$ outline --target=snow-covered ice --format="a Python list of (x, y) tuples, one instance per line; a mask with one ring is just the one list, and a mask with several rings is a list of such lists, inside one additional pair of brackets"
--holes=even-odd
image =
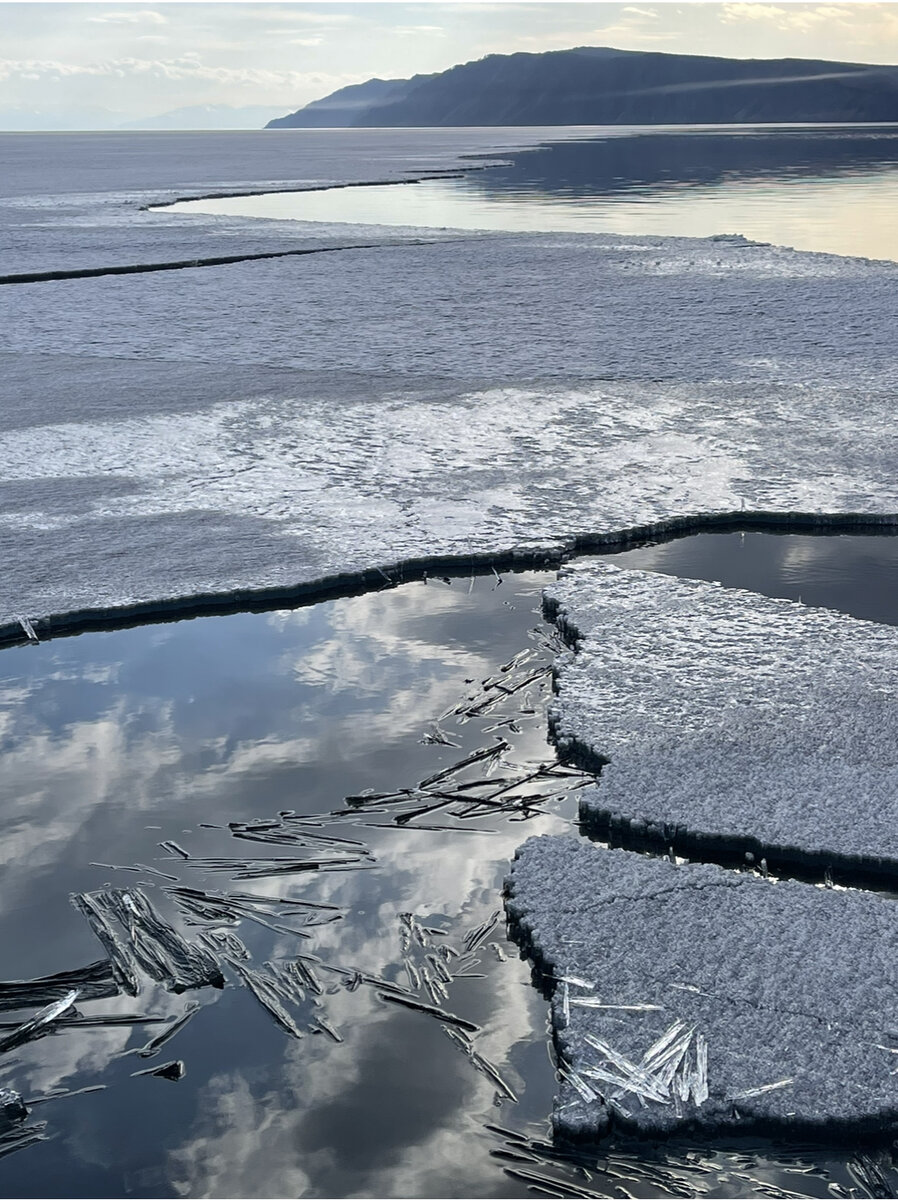
[(796, 882), (776, 883), (710, 865), (681, 864), (598, 847), (579, 837), (533, 837), (518, 852), (508, 880), (507, 910), (513, 929), (551, 992), (554, 1041), (563, 1069), (553, 1118), (556, 1131), (567, 1138), (593, 1138), (615, 1127), (649, 1137), (689, 1134), (783, 1134), (831, 1138), (890, 1137), (898, 1122), (898, 1046), (894, 1000), (898, 977), (894, 953), (894, 903), (874, 895), (826, 890)]
[(536, 547), (557, 553), (580, 537), (725, 511), (897, 514), (892, 400), (898, 377), (892, 347), (898, 266), (780, 250), (741, 241), (524, 235), (472, 236), (425, 246), (403, 245), (185, 271), (0, 287), (5, 335), (2, 369), (9, 414), (0, 437), (5, 571), (0, 610), (32, 616), (209, 592), (300, 584), (415, 557), (480, 555)]
[[(224, 254), (272, 252), (352, 237), (353, 230), (296, 222), (254, 221), (147, 211), (148, 206), (213, 195), (308, 189), (372, 182), (402, 182), (465, 169), (499, 159), (509, 150), (536, 145), (557, 133), (543, 129), (447, 130), (426, 131), (259, 131), (242, 133), (64, 134), (0, 134), (0, 275), (191, 259)], [(582, 131), (570, 130), (560, 136), (582, 136)]]
[(558, 662), (551, 724), (562, 753), (608, 757), (598, 785), (582, 796), (582, 812), (593, 828), (627, 841), (689, 847), (695, 852), (744, 853), (824, 868), (832, 865), (898, 874), (898, 630), (828, 611), (707, 583), (618, 568), (596, 560), (581, 560), (565, 569), (548, 591), (548, 603), (577, 649)]

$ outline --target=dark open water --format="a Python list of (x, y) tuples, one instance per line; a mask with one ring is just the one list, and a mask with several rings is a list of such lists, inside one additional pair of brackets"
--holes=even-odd
[[(555, 1087), (546, 1036), (547, 1008), (504, 931), (499, 887), (515, 845), (532, 833), (564, 829), (575, 813), (577, 776), (554, 776), (544, 714), (553, 632), (540, 618), (540, 590), (549, 575), (527, 574), (429, 581), (285, 612), (214, 617), (59, 640), (0, 652), (0, 776), (4, 826), (0, 913), (5, 978), (18, 980), (81, 967), (104, 953), (68, 895), (112, 886), (138, 888), (164, 918), (180, 922), (176, 886), (266, 900), (229, 928), (215, 915), (186, 928), (191, 937), (229, 932), (224, 990), (208, 986), (176, 995), (151, 983), (137, 995), (75, 1003), (80, 1013), (159, 1018), (159, 1025), (56, 1026), (56, 1032), (1, 1055), (0, 1083), (32, 1098), (100, 1084), (106, 1090), (34, 1104), (25, 1126), (50, 1139), (11, 1152), (0, 1164), (2, 1194), (89, 1196), (520, 1196), (528, 1185), (506, 1173), (517, 1138), (532, 1138), (530, 1169), (594, 1194), (747, 1196), (769, 1186), (803, 1196), (891, 1194), (898, 1177), (885, 1161), (759, 1144), (722, 1148), (605, 1146), (588, 1179), (571, 1164), (552, 1162), (547, 1123)], [(897, 623), (898, 538), (716, 534), (618, 554), (613, 563), (709, 578)], [(258, 984), (299, 954), (319, 988), (281, 1000), (294, 1032), (280, 1027), (247, 985), (247, 971)], [(472, 1024), (467, 1047), (447, 1036), (439, 1019), (382, 998), (399, 988)], [(482, 760), (408, 795), (396, 795), (502, 738), (509, 744), (487, 775)], [(151, 1059), (134, 1053), (190, 1005), (200, 1005), (192, 1020)], [(277, 871), (270, 858), (329, 859), (338, 869)], [(179, 1082), (131, 1073), (175, 1060), (187, 1069)], [(0, 1014), (12, 1027), (34, 1009)], [(442, 732), (455, 746), (421, 741)], [(373, 789), (354, 809), (343, 800)], [(159, 847), (169, 839), (192, 857)], [(295, 907), (282, 900), (334, 907)]]

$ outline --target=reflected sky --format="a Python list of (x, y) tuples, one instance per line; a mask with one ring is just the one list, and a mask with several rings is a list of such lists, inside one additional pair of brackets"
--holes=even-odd
[[(158, 875), (112, 869), (137, 863), (178, 875), (189, 886), (234, 888), (229, 879), (169, 859), (157, 844), (171, 837), (197, 857), (283, 854), (283, 849), (234, 840), (226, 822), (269, 817), (282, 809), (327, 814), (349, 793), (413, 785), (483, 741), (483, 722), (457, 728), (459, 748), (420, 743), (429, 721), (523, 647), (538, 618), (541, 575), (422, 583), (288, 612), (201, 619), (68, 639), (9, 651), (0, 660), (0, 786), (4, 801), (0, 912), (5, 978), (27, 978), (83, 965), (101, 956), (101, 948), (67, 899), (72, 891), (138, 884), (171, 917)], [(369, 986), (348, 992), (334, 976), (325, 1000), (328, 1019), (345, 1040), (338, 1046), (322, 1035), (291, 1042), (243, 987), (194, 994), (204, 1008), (168, 1049), (186, 1059), (188, 1075), (178, 1084), (130, 1075), (146, 1063), (122, 1052), (147, 1041), (147, 1028), (71, 1030), (3, 1057), (1, 1081), (27, 1095), (103, 1082), (107, 1091), (44, 1106), (55, 1141), (6, 1158), (0, 1168), (8, 1195), (172, 1195), (515, 1194), (515, 1185), (492, 1164), (482, 1121), (494, 1114), (493, 1089), (431, 1018), (383, 1004)], [(488, 820), (483, 831), (434, 832), (398, 827), (339, 827), (340, 835), (365, 839), (377, 855), (377, 870), (250, 880), (235, 887), (261, 895), (309, 898), (341, 906), (343, 920), (314, 928), (310, 948), (321, 958), (393, 978), (399, 969), (399, 914), (413, 912), (455, 937), (501, 907), (500, 885), (508, 860), (532, 825), (550, 832), (567, 826), (549, 817), (528, 823)], [(477, 1047), (513, 1078), (545, 1019), (545, 1006), (499, 924), (491, 937), (504, 951), (487, 948), (476, 978), (455, 980), (451, 1004), (482, 1027)], [(83, 1011), (178, 1015), (187, 1000), (160, 990), (83, 1005)], [(553, 1092), (552, 1070), (543, 1046), (529, 1071), (527, 1114), (543, 1131)], [(297, 952), (296, 939), (255, 926), (239, 931), (257, 963)], [(549, 758), (543, 716), (522, 716), (514, 753), (525, 758)]]
[(833, 609), (861, 619), (892, 625), (898, 624), (898, 536), (812, 535), (758, 533), (707, 533), (621, 553), (610, 559), (615, 565), (722, 583), (725, 587), (759, 591), (766, 595), (799, 601), (806, 605)]
[(316, 221), (535, 232), (567, 232), (696, 236), (738, 233), (750, 239), (806, 250), (898, 260), (898, 235), (894, 215), (898, 191), (898, 128), (893, 126), (747, 127), (669, 127), (656, 129), (624, 127), (604, 130), (589, 139), (566, 141), (517, 154), (510, 165), (471, 173), (465, 179), (185, 202), (174, 206), (174, 211)]
[[(342, 919), (309, 928), (308, 940), (243, 921), (237, 931), (258, 965), (304, 951), (328, 963), (401, 981), (400, 914), (411, 912), (433, 930), (430, 949), (453, 942), (501, 907), (500, 884), (515, 847), (531, 833), (569, 830), (575, 797), (531, 821), (503, 814), (446, 831), (396, 826), (368, 809), (334, 829), (371, 845), (378, 868), (241, 881), (168, 855), (157, 844), (172, 838), (196, 858), (247, 858), (285, 851), (232, 838), (226, 823), (271, 817), (281, 810), (326, 815), (349, 793), (408, 787), (499, 735), (510, 737), (516, 762), (550, 758), (537, 683), (502, 708), (464, 724), (442, 721), (458, 748), (420, 741), (432, 721), (524, 647), (539, 621), (540, 590), (549, 576), (529, 573), (414, 584), (286, 612), (203, 618), (8, 649), (0, 654), (0, 780), (4, 835), (0, 843), (0, 922), (6, 978), (27, 978), (83, 965), (101, 956), (100, 946), (68, 900), (72, 891), (138, 884), (167, 918), (178, 921), (158, 869), (189, 885), (335, 904)], [(545, 1035), (547, 1008), (499, 920), (465, 976), (452, 981), (446, 1007), (478, 1025), (476, 1048), (499, 1068), (520, 1099), (497, 1106), (495, 1089), (430, 1017), (383, 1003), (372, 986), (350, 989), (323, 968), (324, 1008), (342, 1043), (321, 1034), (290, 1040), (244, 986), (173, 995), (160, 988), (81, 1005), (82, 1012), (178, 1016), (193, 999), (202, 1009), (151, 1064), (180, 1056), (188, 1073), (179, 1083), (131, 1074), (149, 1064), (133, 1055), (158, 1027), (69, 1028), (0, 1058), (0, 1083), (30, 1096), (104, 1083), (107, 1090), (34, 1107), (54, 1139), (0, 1160), (4, 1193), (26, 1196), (520, 1196), (524, 1185), (502, 1172), (502, 1139), (484, 1128), (490, 1122), (545, 1140), (555, 1086)], [(898, 539), (705, 536), (617, 555), (614, 562), (709, 577), (762, 590), (800, 585), (804, 602), (863, 606), (880, 590), (879, 620), (890, 620), (885, 599), (898, 573)], [(745, 1195), (744, 1176), (823, 1196), (831, 1179), (853, 1187), (850, 1164), (815, 1155), (789, 1167), (789, 1154), (754, 1144), (741, 1159), (728, 1152), (669, 1148), (659, 1177), (640, 1175), (649, 1162), (609, 1149), (608, 1165), (629, 1178), (633, 1195), (681, 1194), (700, 1178), (709, 1195)], [(612, 1195), (620, 1177), (598, 1171), (591, 1186)], [(521, 732), (490, 730), (508, 710)]]

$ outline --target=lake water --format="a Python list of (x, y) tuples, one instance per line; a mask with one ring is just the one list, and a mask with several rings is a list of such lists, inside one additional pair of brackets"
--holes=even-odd
[[(104, 952), (68, 895), (113, 886), (139, 889), (166, 919), (185, 919), (183, 887), (215, 895), (231, 909), (193, 917), (186, 931), (219, 947), (228, 986), (193, 989), (179, 996), (151, 984), (138, 994), (77, 1003), (82, 1014), (107, 1018), (92, 1026), (72, 1025), (0, 1056), (0, 1083), (30, 1099), (101, 1084), (105, 1090), (35, 1103), (26, 1126), (52, 1139), (24, 1146), (0, 1163), (5, 1195), (521, 1196), (522, 1138), (530, 1169), (554, 1180), (557, 1195), (744, 1195), (771, 1187), (802, 1196), (893, 1195), (898, 1176), (884, 1160), (757, 1143), (720, 1148), (607, 1146), (582, 1160), (559, 1160), (547, 1137), (554, 1082), (546, 1035), (547, 1007), (505, 933), (499, 888), (515, 847), (530, 834), (570, 829), (580, 776), (557, 774), (544, 723), (554, 632), (540, 618), (540, 593), (549, 573), (432, 579), (288, 611), (211, 617), (70, 638), (0, 651), (0, 770), (4, 818), (0, 910), (5, 978), (26, 979), (85, 966)], [(705, 534), (613, 555), (614, 564), (708, 578), (898, 624), (898, 537)], [(283, 1004), (301, 1039), (280, 1027), (253, 992), (300, 954), (322, 989)], [(383, 998), (402, 990), (475, 1026), (469, 1045), (500, 1073), (502, 1085), (431, 1015)], [(154, 1058), (135, 1053), (193, 1003), (200, 1008)], [(187, 1071), (179, 1082), (134, 1073), (176, 1059)], [(3, 1035), (23, 1017), (5, 1004)], [(330, 863), (313, 872), (296, 864), (317, 859)], [(461, 771), (447, 770), (470, 755), (482, 755)], [(0, 1126), (0, 1153), (13, 1147)]]
[(898, 260), (898, 126), (612, 127), (583, 130), (582, 137), (516, 153), (508, 166), (473, 171), (461, 179), (425, 181), (417, 184), (343, 188), (313, 192), (281, 193), (179, 203), (174, 211), (299, 220), (488, 230), (704, 236), (739, 233), (748, 238), (804, 250)]

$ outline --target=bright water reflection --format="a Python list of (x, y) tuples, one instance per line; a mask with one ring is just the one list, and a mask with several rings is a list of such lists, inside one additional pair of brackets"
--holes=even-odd
[[(466, 822), (435, 811), (422, 829), (390, 822), (389, 809), (372, 809), (328, 827), (372, 846), (377, 869), (280, 875), (242, 881), (195, 863), (197, 858), (254, 859), (284, 849), (234, 839), (227, 822), (270, 818), (280, 810), (327, 814), (347, 794), (409, 786), (500, 736), (512, 741), (514, 760), (544, 760), (548, 754), (538, 694), (546, 676), (465, 724), (442, 721), (459, 748), (419, 741), (431, 721), (531, 642), (544, 575), (522, 575), (418, 584), (288, 612), (202, 619), (62, 640), (0, 654), (0, 785), (3, 819), (0, 925), (6, 978), (26, 978), (81, 966), (101, 956), (97, 941), (67, 900), (71, 891), (137, 884), (170, 919), (177, 919), (158, 869), (194, 886), (335, 904), (342, 919), (308, 928), (308, 940), (243, 921), (237, 931), (258, 964), (310, 952), (330, 963), (401, 981), (400, 914), (411, 911), (435, 930), (430, 949), (454, 942), (500, 907), (499, 886), (514, 849), (528, 834), (568, 829), (575, 798), (523, 822), (520, 809)], [(498, 921), (478, 953), (479, 963), (451, 982), (445, 1007), (480, 1025), (476, 1047), (499, 1068), (520, 1099), (496, 1107), (495, 1091), (430, 1017), (383, 1003), (373, 986), (346, 987), (341, 975), (324, 973), (323, 1011), (343, 1042), (321, 1035), (291, 1040), (240, 985), (173, 996), (156, 986), (139, 995), (78, 1004), (83, 1012), (175, 1016), (194, 998), (202, 1009), (150, 1065), (177, 1056), (188, 1073), (179, 1083), (131, 1075), (148, 1064), (132, 1055), (159, 1027), (71, 1028), (1, 1056), (0, 1083), (30, 1096), (101, 1083), (107, 1090), (34, 1107), (54, 1140), (11, 1154), (0, 1165), (6, 1195), (518, 1196), (527, 1185), (505, 1174), (507, 1139), (484, 1128), (491, 1122), (542, 1140), (555, 1086), (545, 1040), (546, 1007)], [(702, 574), (766, 591), (799, 584), (805, 602), (844, 605), (866, 616), (871, 576), (881, 580), (877, 619), (897, 622), (898, 539), (707, 536), (617, 556), (616, 563)], [(744, 1195), (769, 1184), (800, 1195), (871, 1194), (870, 1163), (755, 1145), (734, 1152), (616, 1148), (586, 1178), (569, 1166), (535, 1166), (599, 1195), (618, 1195), (621, 1177), (632, 1195)], [(164, 854), (157, 844), (170, 838), (188, 849), (193, 862)]]
[(799, 601), (807, 605), (833, 609), (861, 619), (892, 625), (898, 624), (898, 535), (871, 536), (837, 535), (805, 536), (752, 532), (748, 533), (706, 533), (627, 551), (611, 558), (614, 565), (721, 583), (728, 587), (757, 591), (766, 595)]
[(898, 190), (898, 128), (892, 126), (674, 127), (596, 129), (588, 139), (566, 141), (517, 154), (510, 165), (471, 173), (467, 178), (399, 186), (361, 187), (188, 202), (173, 207), (176, 211), (299, 220), (531, 232), (600, 232), (704, 237), (737, 233), (750, 239), (807, 250), (898, 260), (898, 228), (894, 219)]

